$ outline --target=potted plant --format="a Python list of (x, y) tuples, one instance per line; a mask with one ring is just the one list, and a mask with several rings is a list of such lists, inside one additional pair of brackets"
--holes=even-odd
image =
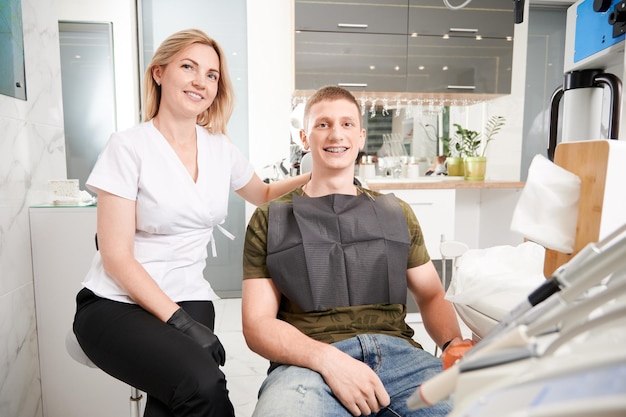
[(461, 143), (456, 135), (452, 138), (446, 137), (441, 137), (440, 139), (443, 144), (443, 151), (446, 158), (445, 161), (446, 169), (448, 176), (464, 176), (464, 160), (462, 152)]
[(456, 136), (460, 145), (461, 152), (464, 158), (464, 175), (466, 180), (473, 181), (481, 181), (485, 179), (486, 163), (486, 150), (488, 145), (500, 131), (504, 125), (506, 120), (504, 116), (494, 115), (487, 122), (483, 133), (467, 129), (458, 124), (453, 124), (456, 128)]

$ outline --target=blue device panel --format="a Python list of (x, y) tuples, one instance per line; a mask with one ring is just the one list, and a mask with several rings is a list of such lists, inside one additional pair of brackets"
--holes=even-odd
[(624, 41), (626, 34), (623, 34), (617, 37), (613, 38), (613, 28), (608, 22), (609, 14), (613, 11), (615, 6), (621, 0), (613, 0), (612, 5), (607, 12), (600, 13), (594, 11), (593, 6), (594, 0), (584, 0), (577, 8), (575, 39), (574, 64), (618, 43)]

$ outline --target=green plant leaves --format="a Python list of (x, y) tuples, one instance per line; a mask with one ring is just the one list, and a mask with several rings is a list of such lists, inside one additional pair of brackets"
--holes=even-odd
[[(457, 156), (468, 157), (484, 156), (489, 142), (495, 138), (505, 124), (506, 120), (504, 116), (495, 115), (490, 117), (485, 126), (484, 132), (482, 134), (476, 131), (464, 128), (459, 124), (452, 124), (456, 129), (455, 136), (448, 140), (448, 147), (449, 151), (448, 156)], [(480, 147), (483, 142), (484, 139), (484, 146), (481, 153)], [(444, 147), (445, 150), (445, 142)]]

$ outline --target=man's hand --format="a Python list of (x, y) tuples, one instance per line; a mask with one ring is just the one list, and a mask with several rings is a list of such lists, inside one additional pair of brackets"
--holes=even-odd
[(223, 366), (225, 362), (225, 351), (221, 343), (215, 334), (207, 327), (196, 321), (181, 308), (177, 309), (166, 323), (169, 324), (189, 336), (201, 345), (204, 349), (208, 351), (219, 365)]
[(332, 354), (328, 356), (321, 373), (324, 379), (336, 397), (353, 416), (376, 414), (381, 408), (390, 405), (390, 398), (377, 374), (367, 365), (338, 350)]

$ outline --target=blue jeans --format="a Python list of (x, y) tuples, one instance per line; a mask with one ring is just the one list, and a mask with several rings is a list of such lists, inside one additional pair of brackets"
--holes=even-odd
[[(367, 364), (376, 372), (384, 385), (391, 399), (390, 405), (372, 416), (381, 417), (424, 417), (445, 416), (452, 410), (450, 401), (442, 402), (431, 407), (419, 410), (409, 410), (406, 405), (406, 400), (422, 382), (442, 371), (442, 365), (440, 359), (412, 345), (407, 341), (398, 337), (372, 334), (364, 334), (334, 344), (338, 349)], [(334, 396), (319, 373), (312, 370), (295, 366), (280, 366), (271, 372), (261, 386), (259, 393), (259, 399), (252, 417), (351, 417), (350, 413)]]

